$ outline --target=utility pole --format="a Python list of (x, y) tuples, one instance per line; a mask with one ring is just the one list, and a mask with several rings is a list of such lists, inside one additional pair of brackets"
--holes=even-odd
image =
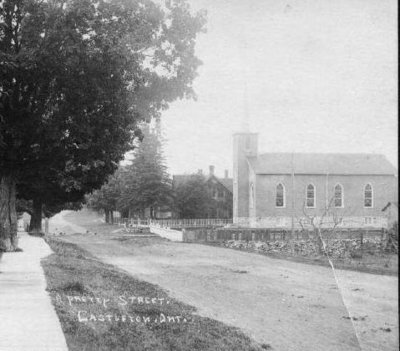
[(326, 211), (328, 210), (329, 204), (329, 175), (328, 171), (326, 171), (326, 175), (325, 188), (326, 206)]
[(291, 232), (292, 240), (294, 237), (294, 220), (295, 202), (295, 183), (294, 176), (295, 178), (294, 161), (294, 152), (292, 152), (291, 159), (291, 171), (292, 189), (292, 202), (291, 221)]

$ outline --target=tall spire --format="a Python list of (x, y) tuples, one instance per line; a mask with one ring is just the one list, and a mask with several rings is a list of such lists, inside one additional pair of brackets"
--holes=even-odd
[(247, 54), (247, 43), (248, 42), (244, 41), (243, 54), (243, 61), (244, 61), (242, 65), (243, 69), (243, 74), (242, 76), (244, 80), (243, 89), (243, 112), (241, 124), (241, 128), (242, 132), (250, 132), (250, 118), (248, 102), (248, 88), (247, 81), (248, 77), (247, 70), (248, 65)]
[(242, 116), (241, 126), (242, 132), (250, 132), (249, 114), (248, 105), (247, 83), (247, 77), (245, 73), (244, 77), (244, 81), (243, 100), (244, 112)]

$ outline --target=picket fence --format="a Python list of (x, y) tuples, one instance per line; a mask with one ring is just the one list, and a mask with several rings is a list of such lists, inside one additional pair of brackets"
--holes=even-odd
[(146, 227), (155, 226), (165, 228), (183, 229), (184, 228), (201, 228), (210, 227), (214, 228), (228, 226), (226, 225), (232, 224), (232, 219), (217, 219), (213, 218), (199, 219), (140, 219), (118, 218), (115, 222), (119, 225), (123, 225), (127, 227)]

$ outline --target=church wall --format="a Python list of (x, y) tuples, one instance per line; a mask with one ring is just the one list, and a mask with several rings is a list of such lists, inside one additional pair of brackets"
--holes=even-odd
[[(333, 198), (334, 192), (334, 186), (339, 183), (344, 187), (344, 210), (348, 216), (383, 216), (382, 210), (388, 202), (394, 200), (395, 189), (397, 186), (394, 181), (394, 176), (385, 175), (338, 176), (337, 175), (328, 177), (329, 199)], [(373, 192), (373, 208), (364, 208), (364, 189), (366, 184), (372, 184)]]
[[(292, 175), (257, 175), (256, 184), (256, 209), (254, 218), (251, 222), (254, 227), (290, 227), (292, 220), (292, 202), (294, 194), (294, 222), (298, 223), (301, 219), (306, 217), (305, 213), (309, 216), (321, 217), (324, 213), (326, 206), (330, 203), (330, 212), (337, 218), (347, 219), (346, 226), (361, 226), (365, 224), (373, 226), (384, 226), (386, 222), (382, 208), (390, 201), (394, 201), (397, 185), (393, 176), (354, 176), (334, 175), (330, 176), (322, 175), (294, 175), (294, 193), (292, 188)], [(311, 182), (316, 188), (316, 208), (304, 208), (306, 196), (306, 188)], [(333, 204), (334, 186), (339, 183), (343, 186), (344, 208), (335, 208)], [(280, 208), (275, 206), (276, 192), (276, 187), (281, 182), (285, 188), (285, 208)], [(369, 182), (373, 188), (373, 208), (364, 208), (364, 187)]]

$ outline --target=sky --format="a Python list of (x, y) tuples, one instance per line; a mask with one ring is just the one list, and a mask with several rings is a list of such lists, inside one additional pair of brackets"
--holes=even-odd
[(247, 125), (251, 131), (259, 133), (259, 152), (355, 152), (384, 154), (397, 167), (397, 10), (397, 1), (390, 0), (189, 0), (193, 10), (206, 9), (208, 13), (207, 33), (199, 35), (196, 46), (196, 54), (203, 64), (193, 85), (197, 95), (197, 101), (187, 100), (175, 101), (162, 116), (162, 127), (166, 142), (164, 152), (171, 174), (193, 173), (200, 169), (207, 174), (209, 165), (215, 166), (217, 176), (222, 176), (226, 168), (232, 176), (232, 134), (242, 130)]

